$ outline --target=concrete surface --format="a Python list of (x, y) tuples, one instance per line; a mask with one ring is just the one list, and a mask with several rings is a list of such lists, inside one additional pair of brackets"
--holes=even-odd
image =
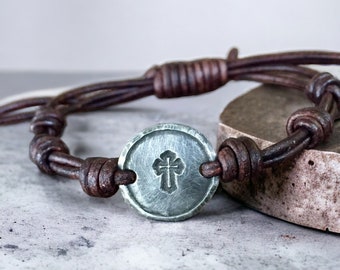
[[(28, 158), (28, 144), (32, 137), (28, 130), (28, 124), (1, 127), (0, 162), (0, 269), (267, 269), (340, 269), (340, 240), (339, 235), (312, 230), (272, 218), (249, 209), (228, 197), (224, 192), (219, 191), (198, 216), (183, 222), (175, 223), (156, 222), (140, 216), (124, 202), (120, 194), (108, 199), (98, 199), (89, 197), (82, 192), (79, 183), (59, 177), (51, 177), (41, 174)], [(118, 156), (125, 143), (139, 131), (158, 122), (177, 122), (190, 125), (205, 134), (212, 143), (216, 142), (218, 115), (229, 101), (254, 85), (246, 83), (232, 83), (219, 91), (204, 96), (166, 101), (159, 101), (152, 97), (104, 111), (70, 117), (64, 138), (73, 153), (81, 157), (92, 156)], [(109, 74), (68, 74), (0, 73), (1, 98), (17, 93), (40, 88), (82, 83), (103, 78), (108, 78)]]

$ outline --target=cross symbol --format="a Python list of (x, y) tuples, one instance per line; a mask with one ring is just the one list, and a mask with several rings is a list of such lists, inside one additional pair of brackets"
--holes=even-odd
[(165, 192), (170, 194), (174, 192), (177, 188), (177, 175), (181, 175), (184, 171), (185, 165), (180, 158), (176, 158), (176, 154), (169, 150), (167, 150), (161, 154), (160, 157), (155, 160), (152, 166), (156, 175), (161, 177), (160, 185), (160, 189)]

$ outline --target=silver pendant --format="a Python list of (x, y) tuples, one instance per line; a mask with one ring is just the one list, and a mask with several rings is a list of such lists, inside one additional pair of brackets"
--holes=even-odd
[(178, 124), (160, 124), (143, 131), (127, 144), (123, 150), (119, 160), (119, 168), (132, 170), (137, 174), (137, 179), (135, 183), (127, 186), (121, 186), (123, 197), (144, 216), (157, 220), (168, 221), (177, 221), (184, 220), (196, 214), (208, 200), (212, 197), (218, 186), (218, 177), (208, 178), (203, 177), (200, 173), (200, 167), (202, 163), (214, 160), (216, 155), (212, 146), (204, 136), (190, 127)]

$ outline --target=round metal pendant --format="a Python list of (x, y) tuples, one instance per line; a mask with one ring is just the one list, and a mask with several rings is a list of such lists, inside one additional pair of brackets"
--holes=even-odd
[(213, 195), (218, 185), (218, 177), (206, 178), (201, 175), (199, 170), (202, 163), (216, 159), (213, 148), (204, 136), (197, 131), (187, 126), (176, 124), (160, 124), (142, 132), (126, 145), (119, 159), (119, 168), (132, 170), (136, 173), (137, 179), (135, 183), (127, 186), (121, 186), (123, 197), (135, 208), (143, 215), (149, 218), (166, 221), (177, 221), (186, 219), (196, 214), (200, 209)]

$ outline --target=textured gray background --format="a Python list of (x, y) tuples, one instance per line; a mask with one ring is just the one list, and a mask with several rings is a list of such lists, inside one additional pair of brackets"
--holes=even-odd
[[(326, 233), (301, 227), (275, 219), (251, 210), (232, 200), (222, 191), (218, 192), (210, 202), (198, 216), (184, 222), (170, 223), (152, 221), (140, 216), (124, 202), (120, 194), (108, 199), (95, 199), (84, 194), (76, 181), (42, 175), (28, 159), (27, 147), (32, 135), (28, 131), (27, 123), (14, 126), (1, 127), (0, 162), (0, 269), (340, 269), (340, 239), (338, 235)], [(216, 133), (219, 113), (231, 99), (248, 89), (253, 84), (243, 83), (232, 83), (219, 91), (204, 96), (167, 101), (159, 101), (152, 97), (104, 111), (69, 117), (69, 124), (64, 137), (73, 153), (82, 157), (93, 156), (118, 156), (125, 143), (141, 130), (159, 122), (178, 122), (190, 125), (205, 134), (212, 143), (216, 143)], [(9, 95), (40, 88), (52, 87), (85, 82), (118, 76), (107, 74), (0, 73), (1, 98)]]

